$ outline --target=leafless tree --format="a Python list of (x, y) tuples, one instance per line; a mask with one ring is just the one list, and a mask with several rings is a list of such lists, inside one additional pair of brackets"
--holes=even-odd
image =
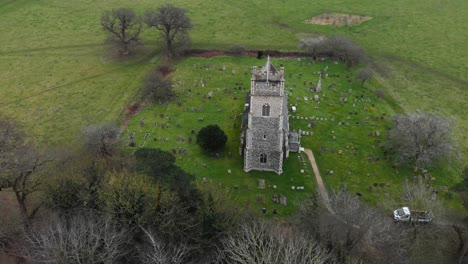
[(191, 250), (189, 245), (182, 241), (175, 245), (166, 243), (151, 231), (143, 228), (141, 228), (145, 235), (145, 241), (143, 242), (143, 246), (139, 248), (139, 253), (142, 263), (147, 264), (165, 264), (169, 263), (174, 264), (190, 263), (188, 259)]
[(19, 130), (17, 126), (13, 121), (5, 120), (0, 120), (0, 187), (11, 187), (16, 197), (23, 220), (25, 224), (35, 216), (42, 203), (29, 203), (28, 199), (33, 195), (40, 190), (44, 182), (45, 173), (44, 172), (44, 166), (51, 160), (40, 152), (33, 143), (27, 140), (23, 132)]
[(104, 30), (108, 32), (111, 40), (116, 43), (119, 48), (122, 55), (128, 55), (130, 50), (131, 46), (139, 42), (139, 37), (141, 30), (141, 18), (135, 14), (133, 10), (124, 8), (120, 8), (111, 11), (113, 12), (105, 12), (101, 19), (101, 24)]
[(401, 114), (395, 116), (395, 125), (390, 131), (388, 145), (394, 151), (396, 162), (402, 164), (411, 164), (415, 166), (415, 169), (420, 169), (432, 166), (438, 161), (442, 159), (449, 158), (451, 154), (455, 152), (455, 148), (454, 141), (451, 134), (455, 124), (453, 120), (435, 115), (421, 112), (411, 113), (405, 115)]
[(356, 73), (356, 79), (361, 80), (361, 88), (364, 85), (365, 81), (372, 77), (374, 73), (372, 69), (370, 68), (360, 68)]
[(148, 11), (145, 15), (145, 22), (149, 27), (153, 27), (160, 31), (162, 36), (164, 47), (166, 49), (169, 56), (175, 56), (180, 51), (190, 45), (190, 40), (188, 32), (193, 27), (189, 17), (186, 14), (186, 10), (169, 4), (160, 7), (155, 11)]
[(103, 124), (92, 125), (84, 128), (82, 132), (83, 134), (83, 146), (88, 153), (94, 155), (101, 157), (109, 157), (114, 155), (115, 150), (115, 144), (117, 143), (119, 135), (119, 130), (117, 126), (113, 123), (107, 123)]
[(359, 64), (365, 62), (366, 58), (366, 54), (362, 48), (351, 40), (345, 37), (339, 36), (331, 36), (326, 39), (323, 44), (325, 48), (325, 52), (333, 58), (340, 60), (346, 63), (348, 67), (354, 66)]
[[(315, 238), (316, 241), (332, 254), (336, 261), (340, 263), (356, 261), (382, 263), (405, 263), (408, 255), (408, 241), (404, 238), (408, 231), (396, 229), (392, 220), (389, 216), (385, 216), (375, 209), (361, 202), (358, 196), (353, 195), (343, 189), (330, 193), (330, 209), (320, 204), (320, 200), (314, 199), (307, 201), (301, 206), (297, 219), (299, 229)], [(404, 236), (397, 236), (400, 234)]]
[(383, 90), (379, 89), (377, 89), (376, 91), (375, 89), (375, 94), (377, 98), (382, 99), (385, 97), (385, 94)]
[(367, 58), (366, 54), (362, 47), (357, 44), (348, 38), (340, 36), (331, 36), (327, 37), (319, 36), (317, 37), (309, 37), (301, 39), (299, 47), (304, 50), (308, 53), (315, 58), (316, 56), (320, 55), (327, 56), (334, 59), (342, 61), (349, 67), (357, 65), (366, 62)]
[(34, 263), (56, 263), (111, 264), (116, 263), (131, 250), (128, 243), (131, 237), (129, 231), (116, 226), (109, 218), (99, 215), (95, 212), (86, 211), (82, 211), (71, 216), (63, 217), (51, 216), (43, 222), (27, 230), (25, 234), (25, 244), (23, 254)]
[(311, 56), (315, 59), (315, 58), (323, 52), (324, 48), (324, 42), (326, 38), (327, 37), (321, 36), (310, 36), (301, 39), (299, 44), (299, 48), (304, 50)]
[(152, 71), (144, 78), (143, 82), (142, 99), (152, 102), (153, 101), (166, 99), (171, 95), (173, 83), (169, 78), (165, 78), (162, 74), (156, 71)]
[(250, 264), (256, 263), (261, 264), (275, 264), (284, 263), (288, 264), (299, 263), (324, 263), (330, 259), (322, 248), (310, 238), (305, 236), (301, 232), (285, 226), (280, 226), (259, 219), (255, 221), (250, 221), (243, 223), (238, 231), (225, 239), (222, 243), (224, 248), (225, 260), (227, 263)]

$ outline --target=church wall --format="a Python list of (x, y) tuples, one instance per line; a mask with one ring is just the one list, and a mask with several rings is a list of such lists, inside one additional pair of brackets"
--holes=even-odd
[(251, 100), (251, 111), (254, 117), (255, 116), (262, 116), (262, 109), (264, 104), (268, 103), (270, 106), (270, 117), (278, 117), (281, 113), (282, 115), (282, 109), (283, 101), (282, 97), (278, 97), (258, 96), (253, 96)]

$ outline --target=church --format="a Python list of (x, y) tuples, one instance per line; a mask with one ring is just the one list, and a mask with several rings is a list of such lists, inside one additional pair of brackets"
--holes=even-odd
[(283, 159), (288, 157), (290, 151), (299, 151), (299, 145), (300, 135), (295, 132), (290, 133), (289, 129), (288, 108), (288, 100), (287, 95), (284, 90), (285, 79), (284, 78), (284, 67), (281, 67), (278, 71), (268, 58), (266, 64), (259, 69), (254, 66), (252, 70), (251, 85), (251, 89), (247, 96), (245, 104), (240, 138), (241, 142), (240, 147), (240, 153), (244, 158), (244, 171), (248, 172), (252, 170), (269, 171), (275, 172), (280, 175), (283, 171)]

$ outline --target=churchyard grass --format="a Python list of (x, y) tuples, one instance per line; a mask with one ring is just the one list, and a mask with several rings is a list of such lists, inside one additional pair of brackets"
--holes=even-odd
[[(284, 162), (285, 169), (282, 175), (264, 172), (252, 172), (246, 173), (242, 170), (243, 160), (239, 155), (239, 141), (241, 117), (246, 93), (250, 88), (251, 66), (261, 66), (266, 59), (226, 57), (206, 58), (188, 58), (175, 65), (171, 76), (175, 84), (174, 91), (177, 96), (171, 102), (149, 105), (131, 120), (122, 138), (124, 145), (130, 144), (129, 135), (133, 133), (137, 147), (157, 147), (170, 152), (175, 151), (178, 165), (195, 175), (199, 186), (210, 183), (229, 190), (234, 199), (259, 211), (264, 207), (270, 210), (275, 207), (283, 214), (290, 214), (296, 209), (299, 201), (310, 195), (315, 189), (315, 178), (305, 155), (294, 153)], [(289, 95), (289, 107), (297, 105), (297, 113), (292, 113), (290, 107), (290, 130), (302, 130), (310, 135), (302, 135), (301, 146), (313, 149), (323, 179), (329, 189), (346, 188), (354, 193), (360, 193), (363, 199), (372, 203), (377, 203), (390, 197), (397, 200), (405, 181), (414, 182), (414, 173), (410, 168), (392, 167), (392, 162), (380, 147), (384, 143), (393, 113), (402, 109), (389, 97), (380, 100), (374, 93), (378, 82), (372, 81), (360, 88), (360, 82), (354, 79), (354, 69), (347, 70), (345, 65), (328, 61), (317, 63), (309, 60), (287, 59), (271, 59), (276, 66), (285, 65), (286, 91)], [(208, 124), (218, 124), (228, 135), (227, 147), (218, 155), (205, 153), (195, 144), (196, 132)], [(435, 179), (430, 181), (435, 188), (445, 185), (451, 185), (457, 179), (451, 166), (441, 166), (429, 172)], [(315, 88), (319, 78), (318, 73), (327, 67), (328, 77), (322, 78), (322, 93), (311, 92), (310, 87)], [(286, 207), (271, 202), (272, 193), (283, 194), (289, 199)], [(266, 179), (266, 189), (258, 189), (258, 179)], [(291, 190), (291, 186), (305, 186), (305, 190)], [(264, 195), (263, 202), (256, 202), (257, 195)], [(315, 95), (319, 95), (319, 101), (314, 100)], [(213, 99), (207, 96), (213, 91)], [(140, 120), (145, 120), (142, 128)]]

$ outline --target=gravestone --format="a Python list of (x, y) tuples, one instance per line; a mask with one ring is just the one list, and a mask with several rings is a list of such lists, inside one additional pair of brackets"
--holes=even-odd
[(145, 125), (144, 119), (140, 119), (139, 123), (140, 125), (140, 127), (144, 127)]
[(258, 184), (258, 188), (263, 189), (265, 188), (265, 180), (263, 179), (259, 179)]
[(272, 202), (274, 203), (278, 203), (279, 202), (278, 195), (277, 194), (273, 194), (272, 197)]
[(280, 204), (286, 206), (287, 204), (287, 198), (285, 196), (281, 195), (280, 198)]
[(256, 199), (258, 203), (259, 202), (263, 202), (263, 195), (257, 195)]
[(321, 92), (322, 90), (321, 74), (320, 75), (319, 80), (316, 88), (316, 92)]

